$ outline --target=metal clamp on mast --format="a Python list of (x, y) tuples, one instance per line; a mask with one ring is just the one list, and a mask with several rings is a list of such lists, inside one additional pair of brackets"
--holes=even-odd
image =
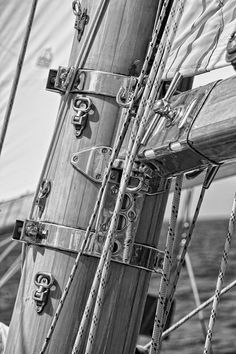
[[(13, 240), (19, 241), (31, 245), (39, 246), (66, 252), (78, 253), (82, 244), (85, 234), (85, 230), (63, 226), (64, 225), (53, 224), (31, 220), (17, 220), (13, 232)], [(119, 232), (115, 243), (112, 255), (112, 260), (115, 262), (122, 263), (134, 267), (158, 273), (162, 273), (162, 265), (164, 254), (164, 252), (154, 247), (138, 243), (132, 245), (128, 259), (124, 261), (124, 254), (125, 250), (122, 237)], [(48, 292), (54, 282), (52, 275), (47, 273), (39, 273), (47, 280), (42, 280), (38, 273), (36, 273), (34, 283), (39, 288), (33, 293), (33, 298), (36, 302), (37, 312), (41, 312), (47, 301)], [(85, 256), (100, 257), (105, 240), (105, 236), (107, 228), (102, 226), (99, 232), (92, 232), (90, 236), (86, 247), (83, 253)]]

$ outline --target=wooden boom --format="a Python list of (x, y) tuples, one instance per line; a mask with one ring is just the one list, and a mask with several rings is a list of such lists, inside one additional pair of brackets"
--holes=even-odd
[(176, 116), (170, 125), (164, 117), (159, 122), (159, 130), (157, 125), (156, 130), (150, 137), (145, 146), (141, 146), (139, 154), (140, 159), (154, 163), (162, 176), (172, 176), (181, 172), (185, 172), (203, 168), (210, 164), (231, 164), (228, 173), (230, 176), (235, 169), (232, 164), (236, 157), (236, 121), (235, 117), (236, 107), (235, 95), (236, 89), (236, 76), (222, 81), (215, 82), (186, 92), (180, 95), (173, 97), (171, 104), (173, 110), (177, 108), (181, 111)]
[[(120, 109), (116, 102), (117, 91), (131, 72), (136, 75), (137, 61), (142, 63), (151, 37), (158, 4), (157, 0), (110, 0), (105, 12), (98, 24), (96, 35), (81, 69), (86, 68), (81, 74), (77, 89), (83, 95), (78, 97), (78, 93), (71, 93), (68, 102), (68, 109), (54, 149), (52, 149), (37, 201), (33, 207), (32, 220), (24, 223), (22, 234), (14, 236), (27, 243), (25, 262), (9, 332), (6, 354), (31, 354), (40, 352), (57, 306), (70, 274), (96, 200), (101, 180), (101, 156), (105, 161), (113, 144), (121, 114)], [(117, 232), (118, 239), (113, 252), (117, 261), (112, 263), (102, 311), (102, 317), (96, 339), (93, 354), (125, 354), (134, 352), (147, 292), (150, 276), (155, 264), (157, 254), (156, 247), (160, 231), (168, 193), (168, 187), (163, 179), (159, 181), (160, 195), (149, 196), (142, 192), (136, 193), (132, 190), (128, 193), (121, 217), (120, 228)], [(109, 182), (107, 202), (98, 236), (87, 251), (87, 255), (82, 256), (76, 273), (46, 352), (52, 354), (70, 354), (72, 349), (97, 265), (100, 250), (112, 211), (114, 196), (117, 190), (116, 184)], [(84, 34), (79, 25), (79, 32), (75, 37), (69, 65), (74, 66), (99, 0), (82, 1), (82, 10), (86, 8), (88, 17), (84, 24)], [(123, 239), (130, 229), (136, 233), (135, 244), (128, 262), (123, 262)], [(54, 86), (63, 91), (60, 81), (63, 76), (63, 69), (59, 81)], [(92, 103), (90, 112), (83, 110)]]

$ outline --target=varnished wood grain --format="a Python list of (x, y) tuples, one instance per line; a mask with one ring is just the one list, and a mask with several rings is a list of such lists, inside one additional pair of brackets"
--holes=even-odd
[[(70, 162), (72, 154), (86, 148), (102, 145), (112, 146), (119, 121), (120, 111), (115, 99), (90, 94), (93, 104), (93, 114), (89, 115), (89, 120), (82, 137), (75, 139), (74, 128), (71, 122), (72, 109), (70, 101), (67, 114), (56, 147), (51, 158), (51, 163), (44, 178), (49, 179), (52, 183), (52, 189), (41, 220), (85, 229), (87, 225), (94, 206), (99, 186), (93, 183), (73, 168)], [(75, 254), (57, 251), (39, 247), (29, 246), (27, 252), (26, 260), (18, 295), (12, 320), (6, 354), (30, 354), (39, 352), (51, 322), (61, 294), (65, 286), (74, 262)], [(148, 44), (151, 38), (152, 29), (158, 4), (157, 0), (111, 0), (106, 13), (97, 31), (96, 37), (83, 67), (89, 69), (93, 69), (128, 75), (131, 66), (136, 59), (143, 62)], [(93, 353), (104, 354), (131, 354), (134, 350), (148, 287), (150, 272), (125, 265), (112, 263), (112, 265), (102, 311), (102, 316)], [(80, 321), (96, 268), (98, 259), (94, 257), (82, 256), (77, 272), (48, 349), (48, 354), (66, 354), (71, 352)], [(146, 197), (138, 230), (136, 240), (141, 243), (153, 245), (157, 244), (168, 192), (159, 196)], [(32, 293), (35, 289), (33, 280), (37, 271), (51, 272), (56, 280), (56, 285), (44, 310), (40, 315), (36, 314)], [(85, 36), (83, 36), (80, 45), (75, 38), (70, 60), (70, 66), (75, 63), (78, 53)], [(83, 0), (82, 8), (87, 7), (91, 19), (99, 0)], [(37, 218), (37, 206), (32, 217)], [(85, 29), (85, 34), (89, 27), (89, 23)]]

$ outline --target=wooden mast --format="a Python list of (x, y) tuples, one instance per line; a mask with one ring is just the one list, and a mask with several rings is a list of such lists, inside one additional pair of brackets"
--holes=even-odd
[[(92, 101), (92, 108), (87, 117), (87, 121), (80, 137), (75, 137), (75, 127), (70, 120), (77, 114), (73, 109), (75, 94), (70, 94), (69, 107), (55, 149), (51, 151), (50, 162), (43, 177), (44, 183), (38, 197), (38, 205), (34, 205), (32, 219), (41, 223), (35, 234), (30, 224), (25, 225), (24, 236), (28, 241), (25, 262), (9, 333), (5, 354), (26, 354), (39, 353), (73, 265), (79, 246), (94, 206), (100, 183), (96, 183), (72, 166), (72, 158), (76, 153), (96, 147), (110, 147), (114, 144), (115, 133), (119, 123), (120, 109), (116, 102), (115, 95), (98, 91), (94, 92), (89, 87), (83, 96)], [(135, 61), (143, 62), (151, 36), (158, 4), (157, 0), (111, 0), (101, 21), (83, 68), (98, 72), (99, 79), (104, 78), (103, 72), (117, 74), (111, 78), (113, 83), (123, 75), (128, 76), (135, 68)], [(94, 347), (93, 353), (125, 353), (132, 353), (135, 347), (151, 272), (143, 267), (127, 265), (122, 263), (112, 262), (111, 270), (102, 311), (102, 317)], [(71, 352), (86, 301), (99, 259), (93, 255), (83, 255), (49, 345), (48, 353), (66, 354)], [(159, 187), (162, 193), (154, 196), (145, 196), (145, 194), (130, 194), (135, 200), (134, 209), (137, 219), (135, 226), (136, 237), (135, 241), (142, 249), (142, 245), (153, 247), (157, 245), (168, 193), (164, 179), (160, 179)], [(70, 67), (74, 65), (86, 34), (89, 28), (89, 23), (85, 27), (80, 43), (76, 33), (69, 63)], [(44, 303), (35, 300), (44, 289), (40, 281), (49, 282), (52, 275), (54, 282)], [(86, 9), (90, 22), (99, 0), (81, 1), (82, 10)], [(87, 164), (89, 155), (85, 153), (83, 157), (79, 156), (82, 166)], [(114, 193), (114, 185), (109, 184), (108, 195)], [(94, 177), (100, 180), (99, 173)], [(102, 151), (105, 155), (107, 150)]]

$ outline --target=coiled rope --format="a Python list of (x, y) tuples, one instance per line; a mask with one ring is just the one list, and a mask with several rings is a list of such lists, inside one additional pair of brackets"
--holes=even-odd
[(226, 237), (223, 254), (222, 258), (218, 277), (216, 287), (213, 303), (209, 322), (207, 335), (206, 338), (204, 349), (204, 354), (208, 354), (211, 347), (212, 338), (214, 325), (216, 320), (217, 312), (220, 300), (220, 295), (223, 285), (224, 278), (227, 266), (229, 253), (231, 247), (231, 243), (232, 237), (235, 231), (235, 225), (236, 203), (236, 194), (234, 197), (232, 209), (230, 219), (229, 218), (228, 231)]
[(4, 117), (3, 122), (1, 129), (0, 142), (0, 156), (2, 155), (1, 154), (6, 135), (9, 124), (11, 114), (15, 98), (22, 69), (26, 52), (30, 35), (32, 28), (34, 18), (38, 1), (39, 0), (33, 0), (31, 8), (26, 27), (26, 29), (22, 45), (18, 59), (15, 75), (12, 85), (11, 90)]
[[(89, 300), (95, 298), (96, 290), (99, 286), (93, 317), (86, 349), (86, 354), (91, 353), (100, 316), (101, 308), (103, 301), (104, 295), (110, 264), (112, 251), (114, 243), (114, 235), (119, 217), (119, 213), (122, 206), (123, 199), (129, 180), (131, 171), (140, 143), (145, 132), (146, 125), (155, 97), (161, 86), (161, 79), (163, 74), (166, 61), (170, 51), (171, 45), (175, 35), (178, 22), (183, 9), (182, 8), (184, 1), (180, 1), (181, 5), (176, 9), (178, 1), (176, 0), (172, 6), (172, 8), (168, 22), (168, 24), (165, 28), (163, 39), (170, 32), (167, 41), (161, 45), (159, 45), (151, 71), (148, 79), (138, 111), (133, 129), (132, 128), (131, 141), (134, 136), (133, 132), (139, 127), (137, 135), (132, 144), (130, 142), (130, 147), (131, 154), (128, 150), (128, 157), (126, 160), (126, 165), (122, 175), (120, 186), (114, 211), (111, 220), (106, 240), (94, 280), (90, 294), (91, 296)], [(80, 336), (78, 346), (75, 345), (72, 353), (78, 353), (82, 342), (81, 338), (85, 332), (84, 328), (80, 326), (79, 332)], [(85, 311), (85, 323), (88, 324), (88, 311), (90, 312), (93, 306), (93, 300), (92, 302), (87, 304)], [(156, 76), (152, 87), (150, 87), (150, 82), (156, 73)], [(145, 106), (145, 108), (143, 117), (138, 114)], [(145, 96), (147, 91), (151, 91), (149, 98)], [(178, 16), (175, 17), (176, 12)], [(171, 28), (169, 27), (171, 22)]]
[(161, 345), (161, 338), (164, 326), (163, 324), (164, 310), (166, 302), (171, 271), (173, 257), (174, 247), (176, 228), (181, 193), (183, 178), (183, 173), (176, 178), (175, 188), (172, 203), (171, 215), (167, 237), (163, 266), (163, 271), (160, 284), (159, 291), (158, 301), (156, 311), (153, 330), (151, 348), (151, 354), (159, 353)]

